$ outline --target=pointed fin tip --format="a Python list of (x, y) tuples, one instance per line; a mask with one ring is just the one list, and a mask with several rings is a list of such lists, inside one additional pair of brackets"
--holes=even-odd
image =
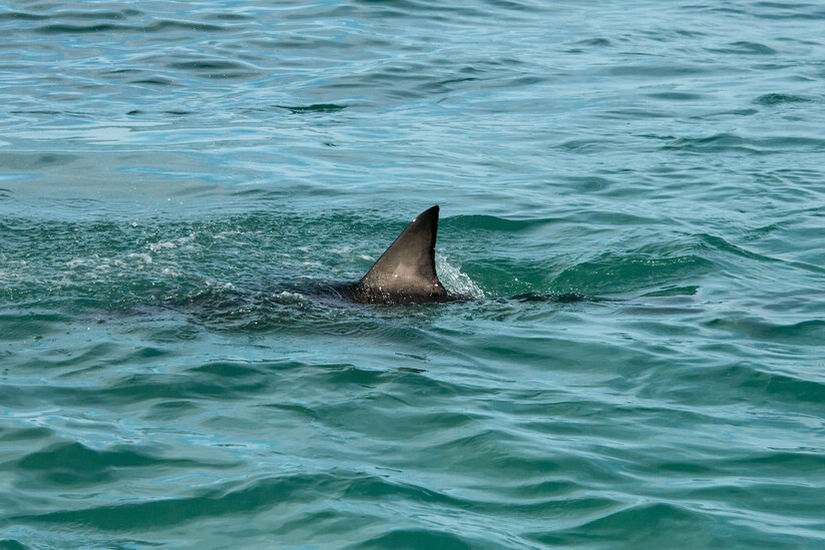
[(439, 205), (435, 205), (420, 213), (413, 221), (413, 222), (425, 216), (434, 216), (437, 220), (440, 210)]

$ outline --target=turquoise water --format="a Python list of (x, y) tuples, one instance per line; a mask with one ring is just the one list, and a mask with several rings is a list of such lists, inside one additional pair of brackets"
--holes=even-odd
[[(0, 549), (294, 548), (825, 548), (825, 17), (821, 3), (734, 1), (479, 2), (353, 1), (268, 3), (90, 2), (64, 5), (34, 0), (0, 6)], [(330, 302), (303, 290), (359, 278), (415, 214), (436, 203), (442, 207), (436, 264), (445, 287), (476, 300), (436, 305), (368, 306)], [(570, 303), (551, 299), (567, 292), (591, 298)]]

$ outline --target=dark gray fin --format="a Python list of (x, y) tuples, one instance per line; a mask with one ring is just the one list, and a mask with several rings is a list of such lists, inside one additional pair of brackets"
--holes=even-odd
[(447, 292), (437, 277), (434, 257), (439, 211), (437, 204), (418, 215), (404, 230), (382, 255), (355, 287), (355, 297), (357, 301), (367, 303), (397, 303), (443, 301), (448, 300)]

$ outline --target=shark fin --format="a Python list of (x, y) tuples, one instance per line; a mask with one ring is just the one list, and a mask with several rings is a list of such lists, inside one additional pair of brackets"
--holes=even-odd
[(404, 230), (386, 250), (356, 286), (355, 295), (357, 301), (367, 303), (395, 303), (444, 301), (449, 299), (445, 289), (437, 277), (434, 257), (439, 211), (439, 207), (436, 205), (419, 214)]

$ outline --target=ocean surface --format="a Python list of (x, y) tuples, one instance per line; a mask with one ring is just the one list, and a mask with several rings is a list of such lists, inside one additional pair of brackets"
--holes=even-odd
[[(0, 6), (0, 549), (400, 549), (825, 548), (825, 6), (820, 2), (730, 0), (626, 1), (523, 1), (91, 2), (20, 1)], [(359, 278), (415, 215), (437, 203), (441, 208), (436, 267), (447, 289), (474, 299), (446, 304), (366, 306), (328, 298), (316, 289)]]

